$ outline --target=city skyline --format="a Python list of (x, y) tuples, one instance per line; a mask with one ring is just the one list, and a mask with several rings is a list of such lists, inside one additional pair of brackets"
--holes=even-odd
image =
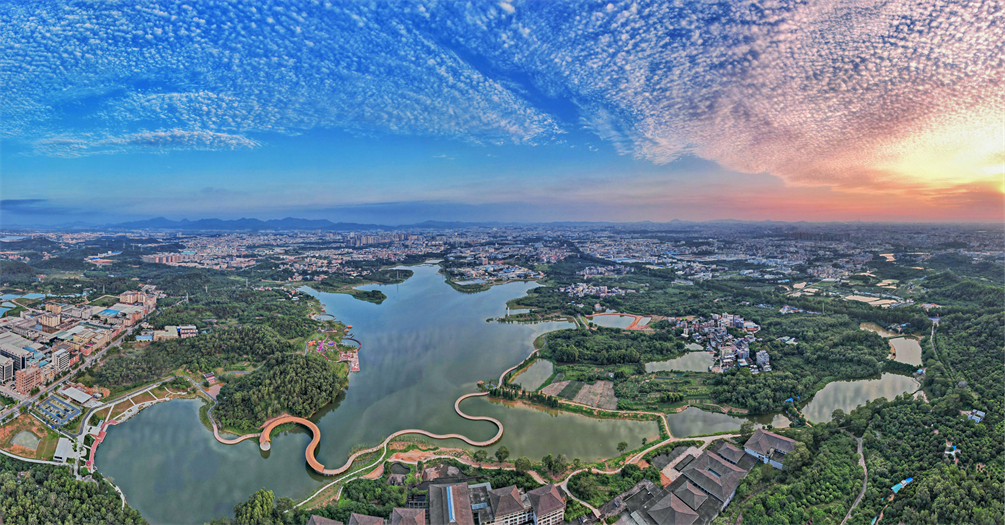
[(1002, 219), (1005, 166), (1003, 31), (994, 3), (933, 3), (923, 8), (903, 2), (803, 5), (534, 2), (357, 4), (353, 3), (151, 3), (129, 6), (84, 2), (0, 6), (0, 42), (9, 54), (1, 64), (7, 95), (0, 103), (0, 218), (5, 225), (103, 224), (162, 216), (173, 219), (297, 217), (395, 225), (431, 220), (516, 222), (713, 220), (990, 222)]

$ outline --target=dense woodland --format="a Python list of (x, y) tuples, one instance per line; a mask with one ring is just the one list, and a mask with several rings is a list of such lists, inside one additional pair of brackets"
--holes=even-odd
[(89, 386), (96, 384), (108, 387), (127, 387), (154, 380), (180, 367), (184, 367), (194, 371), (208, 371), (229, 362), (244, 361), (259, 362), (271, 356), (293, 351), (295, 347), (267, 326), (247, 326), (226, 329), (190, 338), (161, 341), (142, 346), (125, 349), (109, 358), (98, 368), (83, 375), (79, 379)]
[(127, 505), (123, 506), (121, 498), (112, 486), (97, 473), (95, 482), (76, 481), (68, 467), (59, 467), (24, 462), (0, 455), (0, 523), (13, 524), (42, 524), (46, 523), (73, 524), (145, 524), (146, 520), (138, 512)]
[(346, 363), (335, 363), (315, 354), (284, 353), (271, 356), (260, 369), (248, 375), (234, 378), (221, 389), (213, 415), (227, 428), (248, 431), (252, 431), (270, 418), (285, 412), (297, 417), (308, 417), (326, 404), (336, 401), (338, 396), (348, 384)]
[(542, 352), (542, 356), (560, 363), (584, 363), (605, 365), (612, 364), (639, 363), (671, 358), (683, 352), (685, 344), (670, 331), (663, 331), (650, 334), (638, 331), (629, 331), (613, 328), (599, 327), (595, 330), (572, 329), (553, 332), (546, 335), (547, 345)]
[(797, 432), (786, 432), (797, 439), (796, 450), (786, 456), (783, 470), (778, 470), (768, 465), (760, 464), (753, 469), (738, 487), (734, 501), (715, 523), (733, 523), (738, 506), (742, 505), (743, 523), (758, 525), (793, 525), (809, 523), (816, 525), (836, 525), (840, 523), (861, 489), (863, 470), (858, 464), (855, 439), (832, 424), (823, 424)]

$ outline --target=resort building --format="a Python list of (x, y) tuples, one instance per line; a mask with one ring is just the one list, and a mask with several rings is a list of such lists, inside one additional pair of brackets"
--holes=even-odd
[(308, 520), (305, 525), (345, 525), (341, 522), (336, 520), (315, 515), (312, 515)]
[(746, 452), (758, 458), (762, 462), (771, 464), (774, 468), (783, 469), (784, 455), (793, 451), (795, 446), (795, 441), (791, 439), (763, 429), (758, 429), (745, 444), (744, 447)]
[[(617, 508), (622, 512), (618, 525), (709, 525), (732, 499), (743, 478), (758, 462), (757, 458), (726, 442), (721, 442), (696, 456), (687, 455), (680, 462), (686, 465), (679, 470), (680, 474), (663, 489), (645, 480), (630, 491), (621, 495), (622, 502)], [(726, 459), (722, 454), (731, 457)]]
[(428, 499), (429, 511), (429, 525), (475, 525), (471, 505), (470, 491), (468, 485), (464, 483), (455, 483), (442, 485), (430, 485)]

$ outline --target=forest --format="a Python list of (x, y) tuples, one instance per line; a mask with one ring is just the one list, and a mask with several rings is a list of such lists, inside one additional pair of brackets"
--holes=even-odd
[(98, 384), (111, 388), (119, 387), (126, 388), (156, 379), (180, 367), (184, 367), (194, 371), (206, 371), (222, 366), (227, 362), (244, 361), (259, 362), (271, 356), (294, 351), (294, 346), (268, 326), (247, 326), (217, 331), (195, 337), (154, 342), (148, 345), (124, 349), (119, 353), (111, 356), (99, 367), (77, 378), (86, 385)]
[(69, 468), (23, 462), (0, 454), (0, 522), (10, 524), (18, 523), (103, 524), (120, 524), (127, 525), (148, 523), (139, 513), (128, 505), (123, 506), (122, 500), (113, 487), (98, 474), (94, 475), (95, 481), (76, 481)]
[(673, 332), (667, 331), (648, 333), (637, 331), (626, 331), (614, 328), (599, 327), (595, 330), (570, 329), (551, 332), (546, 335), (547, 345), (542, 351), (542, 357), (561, 363), (584, 363), (605, 365), (612, 364), (637, 363), (662, 360), (674, 357), (683, 352), (685, 346), (682, 340), (675, 338)]
[(316, 331), (320, 323), (309, 318), (310, 309), (308, 304), (309, 296), (305, 294), (295, 294), (296, 302), (288, 294), (281, 291), (239, 288), (218, 290), (208, 294), (202, 292), (190, 295), (187, 302), (161, 309), (149, 320), (158, 330), (168, 325), (193, 324), (202, 329), (225, 323), (268, 325), (284, 338), (305, 337)]
[(833, 424), (822, 424), (798, 432), (788, 431), (797, 441), (796, 450), (786, 456), (783, 471), (767, 465), (758, 465), (751, 471), (738, 488), (733, 501), (714, 523), (733, 523), (741, 510), (743, 523), (758, 525), (795, 525), (809, 523), (816, 525), (837, 525), (841, 522), (862, 487), (863, 470), (858, 464), (856, 440)]
[(335, 401), (348, 384), (346, 362), (335, 363), (315, 354), (286, 353), (274, 355), (267, 360), (263, 367), (248, 375), (236, 377), (221, 389), (213, 416), (226, 428), (252, 432), (268, 419), (285, 412), (298, 417), (308, 417), (325, 405)]

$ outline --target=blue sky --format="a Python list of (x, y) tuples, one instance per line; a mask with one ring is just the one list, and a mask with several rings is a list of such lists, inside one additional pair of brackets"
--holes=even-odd
[(140, 2), (133, 4), (84, 2), (0, 3), (0, 67), (5, 95), (0, 101), (0, 224), (103, 222), (164, 215), (172, 218), (303, 217), (395, 224), (431, 219), (516, 221), (721, 219), (834, 220), (976, 220), (1001, 217), (1005, 165), (1003, 31), (994, 2), (836, 2), (818, 5), (784, 2), (393, 2)]

